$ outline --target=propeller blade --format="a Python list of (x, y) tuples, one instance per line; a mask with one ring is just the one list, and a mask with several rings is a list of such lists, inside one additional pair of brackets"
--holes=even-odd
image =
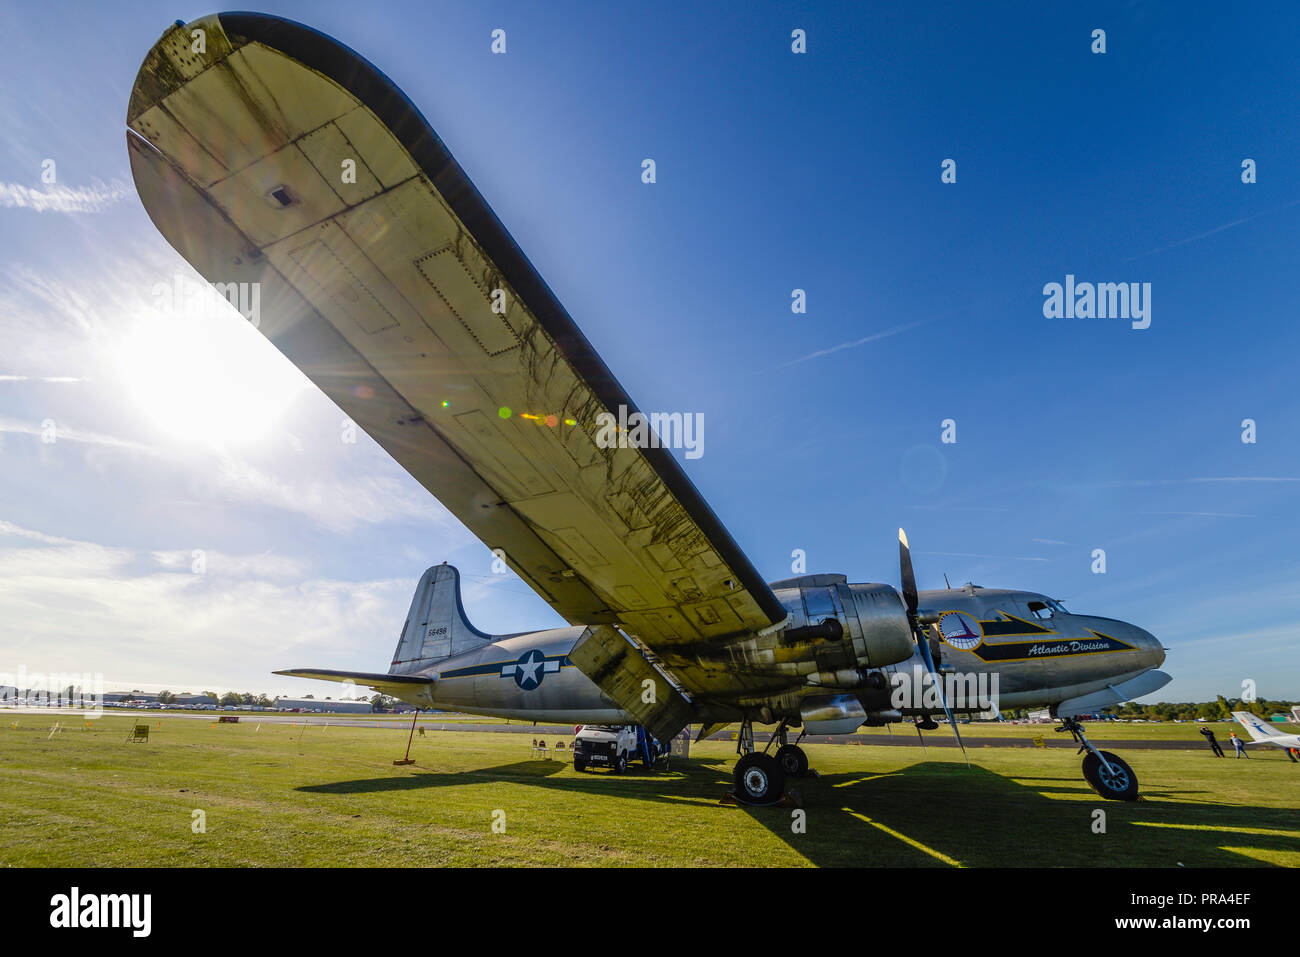
[(945, 715), (966, 760), (967, 766), (970, 766), (969, 758), (953, 715), (947, 703), (928, 643), (921, 634), (916, 614), (919, 601), (914, 572), (910, 556), (910, 547), (904, 530), (899, 528), (900, 576), (903, 596), (910, 628), (921, 657), (933, 682)]
[(970, 766), (969, 758), (953, 715), (946, 701), (942, 685), (934, 666), (928, 643), (920, 638), (918, 633), (917, 643), (922, 659), (930, 674), (941, 705), (948, 722), (960, 747), (968, 767)]
[(900, 527), (899, 533), (900, 573), (903, 596), (909, 617), (915, 616), (918, 604), (918, 596), (913, 568), (910, 556), (910, 547), (904, 530)]

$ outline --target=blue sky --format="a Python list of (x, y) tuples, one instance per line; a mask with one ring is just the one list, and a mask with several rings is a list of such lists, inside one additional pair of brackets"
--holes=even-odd
[[(1300, 191), (1300, 72), (1288, 43), (1300, 26), (1295, 9), (1163, 11), (1131, 4), (963, 6), (665, 4), (656, 10), (589, 3), (310, 4), (265, 6), (337, 37), (383, 69), (420, 108), (641, 408), (704, 413), (705, 455), (685, 468), (763, 575), (787, 577), (794, 548), (807, 552), (808, 569), (896, 584), (896, 527), (907, 527), (922, 588), (967, 581), (1048, 592), (1076, 610), (1133, 620), (1169, 645), (1167, 701), (1237, 694), (1248, 677), (1267, 698), (1300, 698), (1297, 646), (1300, 498), (1294, 278)], [(339, 412), (234, 313), (166, 325), (151, 306), (152, 285), (193, 274), (153, 228), (133, 192), (124, 143), (126, 101), (142, 57), (169, 23), (213, 11), (154, 3), (48, 6), (45, 17), (5, 2), (0, 19), (9, 42), (0, 81), (0, 671), (103, 672), (109, 687), (331, 692), (268, 674), (281, 666), (384, 670), (420, 570), (445, 559), (463, 569), (470, 618), (490, 632), (561, 623), (520, 581), (490, 574), (491, 555), (374, 444), (338, 442)], [(1115, 320), (1044, 319), (1042, 286), (1065, 279), (1152, 283), (1150, 329)], [(492, 29), (507, 30), (507, 54), (490, 54)], [(791, 314), (792, 289), (807, 290), (808, 314)], [(790, 53), (792, 29), (807, 30), (808, 53)], [(939, 443), (943, 419), (957, 421), (957, 443)], [(1241, 420), (1256, 419), (1258, 442), (1242, 444)], [(1242, 159), (1256, 160), (1258, 183), (1241, 183)], [(1107, 574), (1092, 574), (1092, 549), (1106, 549)], [(957, 183), (939, 182), (945, 158), (957, 161)], [(657, 161), (657, 183), (640, 182), (645, 157)], [(1093, 29), (1106, 30), (1106, 54), (1091, 53)], [(57, 184), (40, 181), (45, 158), (57, 162)], [(56, 442), (40, 441), (44, 421), (56, 422)]]

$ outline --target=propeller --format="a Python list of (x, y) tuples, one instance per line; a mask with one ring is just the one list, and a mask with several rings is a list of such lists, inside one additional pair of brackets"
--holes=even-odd
[(969, 760), (956, 723), (946, 701), (942, 685), (936, 670), (929, 643), (921, 634), (917, 613), (918, 603), (918, 596), (908, 540), (904, 530), (899, 528), (900, 577), (909, 626), (921, 657), (931, 677), (941, 705), (969, 768)]

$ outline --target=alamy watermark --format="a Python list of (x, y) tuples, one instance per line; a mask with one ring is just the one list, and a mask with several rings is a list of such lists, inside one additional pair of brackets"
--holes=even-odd
[(1151, 325), (1151, 282), (1123, 282), (1076, 282), (1074, 274), (1066, 274), (1065, 283), (1049, 282), (1043, 286), (1043, 314), (1045, 318), (1115, 319), (1130, 320), (1132, 329), (1143, 330)]
[(163, 312), (202, 316), (206, 318), (224, 313), (227, 306), (232, 306), (256, 328), (260, 326), (260, 282), (192, 282), (177, 273), (171, 283), (159, 282), (152, 287), (151, 294), (158, 309)]
[(630, 412), (625, 405), (619, 405), (617, 418), (611, 411), (597, 414), (595, 442), (599, 448), (667, 448), (684, 449), (686, 459), (699, 459), (703, 454), (703, 440), (704, 422), (702, 413), (671, 413), (655, 412), (647, 415), (639, 412)]
[(963, 711), (994, 712), (998, 710), (999, 676), (997, 672), (949, 672), (937, 676), (918, 666), (909, 671), (896, 671), (891, 676), (891, 705), (896, 711), (909, 709), (941, 712), (944, 704)]
[(16, 674), (0, 672), (0, 710), (34, 713), (53, 709), (74, 710), (86, 716), (99, 717), (104, 711), (104, 678), (102, 673), (48, 673), (28, 673), (23, 665)]

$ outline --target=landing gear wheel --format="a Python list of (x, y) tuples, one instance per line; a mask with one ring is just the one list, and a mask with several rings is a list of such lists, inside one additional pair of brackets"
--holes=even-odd
[(780, 747), (775, 754), (775, 760), (787, 777), (798, 777), (803, 775), (807, 772), (809, 765), (806, 753), (799, 746), (787, 744)]
[(587, 765), (585, 761), (575, 758), (574, 761), (574, 767), (577, 772), (585, 772)]
[(747, 805), (771, 805), (780, 801), (784, 794), (785, 774), (775, 757), (759, 752), (753, 752), (741, 757), (737, 763), (734, 771), (735, 797)]
[(1130, 766), (1119, 757), (1107, 751), (1100, 751), (1112, 770), (1108, 771), (1096, 754), (1089, 751), (1082, 763), (1083, 775), (1093, 789), (1103, 798), (1115, 800), (1130, 801), (1136, 800), (1138, 796), (1138, 779)]
[(613, 765), (613, 772), (620, 775), (625, 773), (627, 769), (627, 759), (626, 754), (619, 754), (616, 759)]

